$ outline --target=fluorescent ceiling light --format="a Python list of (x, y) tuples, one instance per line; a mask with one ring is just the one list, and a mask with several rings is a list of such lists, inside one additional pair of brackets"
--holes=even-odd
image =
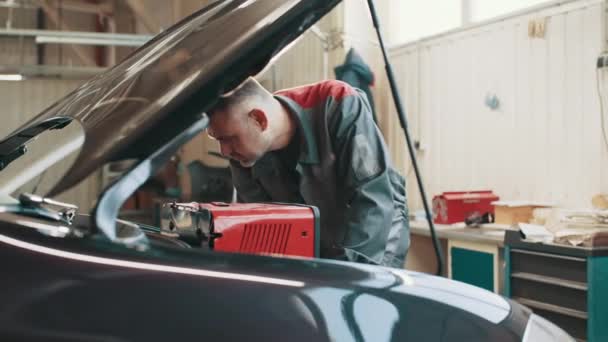
[(70, 31), (37, 30), (27, 29), (6, 29), (0, 28), (0, 36), (27, 37), (35, 38), (36, 43), (41, 44), (47, 43), (66, 44), (99, 45), (105, 45), (128, 46), (139, 47), (154, 37), (151, 35), (127, 34), (92, 32)]
[(55, 36), (37, 36), (34, 41), (38, 44), (54, 43), (55, 44), (69, 44), (92, 45), (104, 45), (125, 46), (129, 46), (138, 47), (144, 44), (148, 39), (133, 40), (119, 39), (96, 38), (88, 37), (77, 37)]
[(24, 79), (23, 75), (19, 74), (0, 74), (0, 81), (21, 81)]

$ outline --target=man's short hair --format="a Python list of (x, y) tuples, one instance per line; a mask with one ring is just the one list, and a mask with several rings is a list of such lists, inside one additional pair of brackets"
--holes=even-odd
[(211, 108), (210, 113), (219, 112), (223, 112), (252, 98), (257, 97), (262, 98), (265, 94), (264, 89), (254, 78), (249, 78), (241, 84), (234, 92), (227, 96), (220, 97), (217, 103)]

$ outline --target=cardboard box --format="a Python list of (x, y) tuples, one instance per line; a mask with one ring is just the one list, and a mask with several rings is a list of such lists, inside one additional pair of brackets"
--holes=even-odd
[(546, 203), (539, 203), (519, 201), (498, 201), (491, 203), (494, 205), (495, 223), (512, 225), (518, 223), (530, 223), (530, 221), (533, 217), (533, 210), (537, 208), (547, 208), (553, 206)]

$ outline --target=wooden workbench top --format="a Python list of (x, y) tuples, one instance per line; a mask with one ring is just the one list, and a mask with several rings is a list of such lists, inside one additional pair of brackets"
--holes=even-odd
[[(471, 241), (475, 242), (492, 244), (502, 247), (504, 243), (505, 230), (513, 230), (509, 225), (495, 224), (484, 224), (477, 228), (466, 227), (464, 223), (458, 223), (453, 225), (435, 224), (435, 227), (438, 238), (442, 239), (455, 240)], [(430, 230), (426, 221), (412, 220), (410, 222), (410, 230), (412, 234), (427, 236), (430, 236)]]

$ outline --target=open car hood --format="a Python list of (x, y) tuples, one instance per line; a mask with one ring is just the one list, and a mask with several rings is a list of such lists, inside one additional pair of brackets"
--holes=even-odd
[(275, 55), (335, 6), (340, 0), (226, 0), (218, 1), (195, 13), (158, 35), (116, 66), (92, 79), (44, 111), (0, 142), (0, 157), (9, 161), (24, 150), (24, 145), (37, 134), (47, 129), (64, 125), (75, 119), (81, 124), (85, 133), (84, 144), (74, 164), (48, 195), (58, 194), (73, 186), (104, 164), (116, 160), (136, 158), (141, 160), (156, 151), (191, 124), (195, 115), (199, 116), (214, 104), (218, 96), (233, 89), (249, 76), (259, 73)]

